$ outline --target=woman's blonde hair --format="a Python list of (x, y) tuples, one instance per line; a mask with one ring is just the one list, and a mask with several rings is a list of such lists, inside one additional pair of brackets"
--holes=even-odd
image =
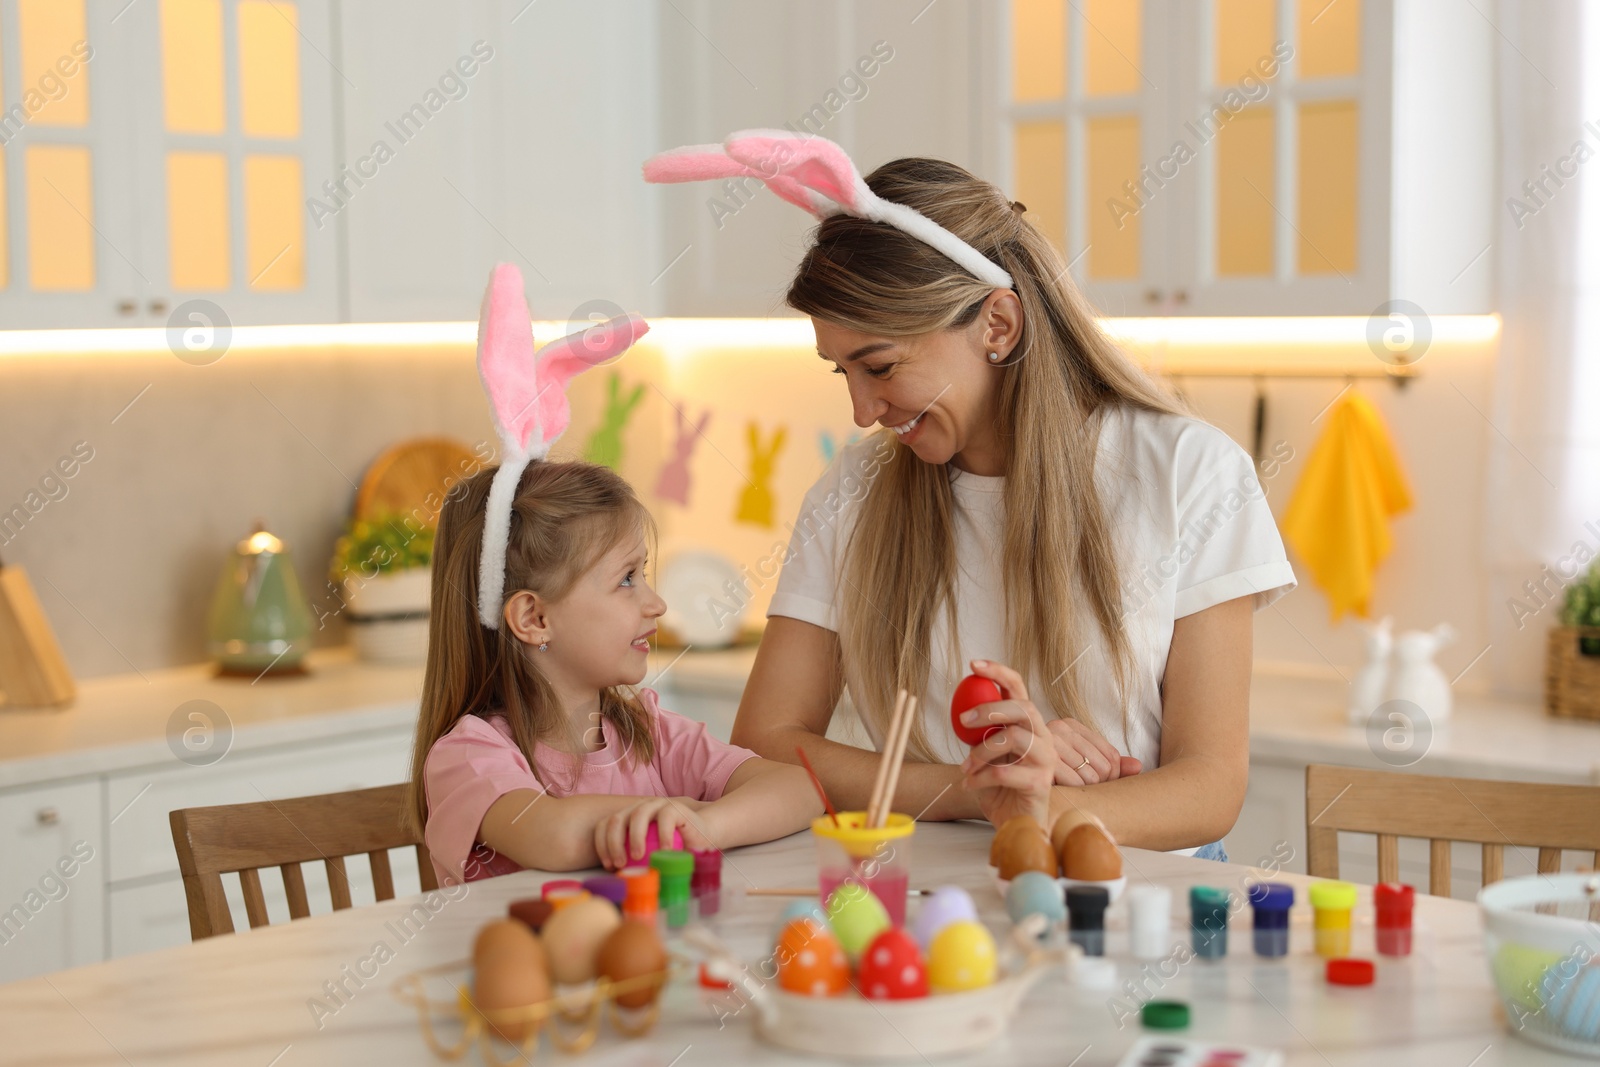
[[(1084, 646), (1073, 605), (1084, 602), (1108, 643), (1125, 725), (1134, 663), (1122, 619), (1116, 546), (1093, 478), (1100, 424), (1109, 405), (1129, 405), (1157, 412), (1185, 413), (1177, 402), (1103, 333), (1057, 250), (995, 186), (948, 162), (909, 157), (882, 165), (864, 180), (880, 197), (916, 208), (1009, 271), (1024, 315), (1020, 338), (1001, 365), (997, 418), (1006, 452), (1002, 573), (1010, 664), (1026, 679), (1041, 678), (1046, 692), (1029, 694), (1088, 726), (1093, 724), (1071, 668)], [(893, 448), (864, 496), (841, 558), (840, 643), (854, 704), (884, 730), (897, 687), (924, 696), (939, 652), (929, 647), (939, 611), (948, 614), (950, 685), (963, 673), (956, 659), (954, 506), (949, 466), (925, 464), (886, 430), (876, 446)], [(993, 287), (967, 274), (932, 247), (888, 226), (839, 213), (825, 218), (787, 293), (787, 303), (798, 311), (853, 331), (888, 338), (970, 326)], [(907, 750), (918, 761), (936, 761), (919, 715)]]
[[(421, 706), (412, 756), (406, 820), (420, 839), (428, 816), (422, 769), (432, 745), (466, 715), (505, 714), (514, 740), (542, 784), (547, 779), (533, 757), (535, 741), (564, 736), (570, 751), (579, 751), (580, 740), (560, 705), (550, 682), (537, 667), (537, 656), (504, 624), (492, 632), (477, 618), (478, 580), (486, 501), (497, 467), (490, 467), (453, 486), (442, 509), (433, 547), (431, 615)], [(642, 531), (653, 541), (654, 521), (626, 481), (607, 468), (586, 463), (534, 461), (523, 472), (513, 502), (507, 551), (506, 600), (520, 590), (536, 591), (547, 603), (562, 600), (582, 575), (612, 548)], [(647, 763), (655, 757), (649, 714), (635, 694), (618, 687), (601, 690), (600, 713), (612, 726), (627, 757)]]

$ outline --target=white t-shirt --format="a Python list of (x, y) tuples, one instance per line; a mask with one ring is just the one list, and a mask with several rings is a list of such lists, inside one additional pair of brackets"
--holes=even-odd
[[(1096, 727), (1120, 752), (1138, 758), (1146, 769), (1158, 766), (1162, 717), (1161, 688), (1175, 619), (1248, 594), (1258, 610), (1290, 591), (1297, 583), (1250, 456), (1219, 429), (1197, 419), (1118, 405), (1104, 413), (1095, 477), (1120, 554), (1121, 581), (1136, 672), (1125, 737), (1109, 651), (1095, 618), (1084, 608), (1076, 626), (1089, 645), (1073, 668)], [(957, 661), (945, 664), (949, 642), (944, 612), (939, 612), (930, 648), (933, 661), (923, 712), (933, 750), (949, 763), (960, 763), (969, 750), (952, 731), (947, 708), (954, 688), (976, 657), (1007, 664), (1001, 567), (1004, 478), (974, 475), (949, 467), (956, 508)], [(846, 448), (807, 494), (791, 536), (789, 554), (768, 611), (837, 631), (839, 547), (845, 543), (872, 470), (891, 460), (886, 445), (871, 436)], [(1047, 721), (1058, 714), (1037, 677), (1028, 679), (1030, 695)], [(881, 745), (876, 726), (861, 721), (874, 745)]]

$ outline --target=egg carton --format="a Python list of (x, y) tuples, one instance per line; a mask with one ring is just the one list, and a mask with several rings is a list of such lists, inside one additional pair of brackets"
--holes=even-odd
[(755, 1029), (761, 1039), (780, 1048), (839, 1060), (882, 1061), (956, 1055), (978, 1050), (1004, 1034), (1027, 992), (1042, 977), (1064, 967), (1069, 974), (1083, 954), (1076, 944), (1040, 947), (1042, 917), (1035, 916), (1012, 928), (1012, 941), (1020, 962), (991, 985), (963, 992), (935, 993), (916, 999), (874, 1000), (857, 995), (809, 996), (789, 992), (751, 973), (711, 932), (695, 927), (685, 934), (686, 943), (704, 953), (706, 973), (735, 987), (755, 1008)]
[[(579, 986), (567, 987), (550, 998), (525, 1007), (485, 1010), (475, 1005), (471, 993), (473, 965), (469, 959), (408, 972), (393, 983), (391, 994), (417, 1010), (424, 1041), (437, 1056), (448, 1061), (460, 1061), (477, 1041), (483, 1063), (490, 1067), (530, 1063), (537, 1052), (540, 1034), (548, 1031), (552, 1044), (565, 1053), (585, 1052), (597, 1040), (603, 1015), (609, 1014), (612, 1027), (625, 1037), (643, 1037), (659, 1021), (659, 998), (645, 1008), (624, 1009), (615, 1002), (617, 998), (665, 984), (693, 969), (693, 963), (681, 955), (669, 954), (667, 970), (615, 982), (602, 977)], [(503, 1031), (533, 1023), (530, 1034), (521, 1042), (506, 1041)], [(441, 1038), (441, 1031), (460, 1027), (459, 1037), (452, 1041)], [(501, 1048), (512, 1050), (510, 1057), (501, 1057)]]

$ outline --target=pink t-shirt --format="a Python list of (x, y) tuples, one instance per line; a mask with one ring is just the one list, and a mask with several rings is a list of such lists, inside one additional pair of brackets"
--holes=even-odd
[[(540, 767), (555, 780), (549, 789), (539, 783), (514, 741), (505, 716), (465, 715), (430, 748), (422, 771), (428, 809), (425, 838), (440, 885), (509, 873), (523, 868), (477, 840), (483, 818), (496, 799), (513, 790), (528, 789), (555, 797), (578, 795), (685, 796), (708, 802), (719, 799), (735, 769), (756, 753), (712, 738), (705, 724), (661, 708), (657, 692), (644, 687), (638, 693), (654, 724), (656, 751), (652, 762), (636, 761), (617, 738), (610, 721), (601, 720), (603, 748), (576, 757), (536, 742), (535, 757)], [(576, 775), (569, 790), (565, 785), (576, 760)]]

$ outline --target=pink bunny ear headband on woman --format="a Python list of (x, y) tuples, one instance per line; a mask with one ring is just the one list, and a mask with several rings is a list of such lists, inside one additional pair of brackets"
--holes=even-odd
[(530, 462), (544, 459), (571, 421), (566, 385), (578, 373), (621, 354), (648, 331), (648, 324), (638, 315), (621, 316), (559, 339), (534, 350), (531, 318), (519, 269), (503, 262), (493, 269), (481, 308), (477, 344), (477, 364), (503, 450), (487, 501), (480, 565), (478, 611), (483, 626), (499, 630), (512, 503), (522, 474)]
[(672, 183), (733, 177), (753, 177), (761, 180), (779, 196), (821, 218), (839, 212), (892, 226), (931, 246), (982, 281), (999, 288), (1014, 288), (1011, 275), (968, 243), (911, 207), (881, 198), (868, 187), (843, 149), (828, 139), (786, 131), (757, 129), (733, 133), (723, 144), (686, 146), (657, 154), (644, 164), (644, 180), (654, 183)]

